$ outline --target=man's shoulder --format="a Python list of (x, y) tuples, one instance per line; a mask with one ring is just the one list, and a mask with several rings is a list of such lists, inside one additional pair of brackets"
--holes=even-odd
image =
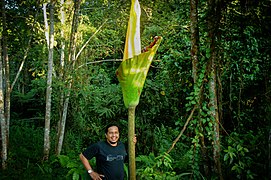
[(105, 142), (103, 141), (97, 141), (99, 142), (92, 143), (88, 146), (91, 148), (102, 148), (100, 147), (104, 146)]
[(95, 144), (99, 147), (104, 147), (108, 146), (108, 143), (105, 141), (99, 141)]
[(124, 146), (124, 142), (123, 144), (120, 140), (118, 143), (118, 146)]

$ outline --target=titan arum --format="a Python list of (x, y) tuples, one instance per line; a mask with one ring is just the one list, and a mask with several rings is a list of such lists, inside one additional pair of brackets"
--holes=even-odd
[(123, 60), (116, 72), (119, 81), (122, 88), (122, 90), (125, 107), (128, 108), (129, 115), (128, 116), (128, 143), (129, 165), (129, 180), (136, 180), (135, 151), (135, 145), (133, 142), (133, 138), (135, 134), (135, 122), (134, 124), (135, 116), (135, 109), (139, 102), (139, 100), (144, 84), (150, 65), (155, 54), (162, 39), (162, 37), (158, 36), (155, 37), (153, 42), (142, 50), (141, 51), (140, 31), (140, 17), (141, 13), (140, 6), (138, 0), (132, 0), (131, 3), (130, 16), (128, 24)]

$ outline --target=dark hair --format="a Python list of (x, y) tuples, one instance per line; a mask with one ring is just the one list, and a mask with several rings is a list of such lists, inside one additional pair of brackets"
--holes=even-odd
[(107, 134), (109, 128), (113, 126), (116, 126), (118, 129), (120, 134), (120, 128), (118, 124), (116, 123), (111, 123), (107, 125), (105, 129), (105, 134)]

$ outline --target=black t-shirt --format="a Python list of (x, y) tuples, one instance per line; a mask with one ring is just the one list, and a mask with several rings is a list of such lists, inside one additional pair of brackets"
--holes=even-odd
[(100, 141), (100, 142), (90, 145), (83, 153), (84, 156), (89, 160), (93, 158), (94, 157), (96, 157), (96, 160), (97, 172), (104, 175), (106, 180), (123, 180), (124, 178), (124, 162), (125, 158), (127, 155), (124, 144), (122, 142), (118, 142), (117, 146), (112, 146), (106, 141)]

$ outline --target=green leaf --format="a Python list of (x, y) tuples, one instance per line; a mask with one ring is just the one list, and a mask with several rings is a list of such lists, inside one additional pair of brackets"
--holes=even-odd
[(238, 167), (236, 165), (232, 167), (231, 170), (233, 171), (237, 170)]
[(63, 155), (59, 155), (58, 157), (61, 165), (63, 167), (67, 167), (67, 165), (69, 161), (70, 160), (68, 156)]
[(74, 168), (78, 167), (78, 164), (72, 161), (67, 164), (67, 168)]
[(192, 102), (191, 100), (191, 104), (195, 105), (196, 103), (197, 102), (193, 100)]
[(250, 151), (246, 148), (244, 148), (245, 153), (246, 152), (248, 152)]
[(79, 180), (79, 174), (75, 171), (73, 174), (73, 175), (72, 179), (75, 180)]
[(228, 161), (227, 160), (229, 157), (228, 153), (227, 155), (226, 153), (224, 156), (224, 161)]

